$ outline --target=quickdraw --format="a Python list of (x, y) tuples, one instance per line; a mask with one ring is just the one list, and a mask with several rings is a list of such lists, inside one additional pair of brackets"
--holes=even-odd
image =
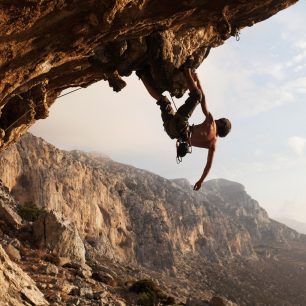
[(240, 41), (240, 30), (238, 29), (236, 29), (235, 34), (235, 38), (237, 42)]

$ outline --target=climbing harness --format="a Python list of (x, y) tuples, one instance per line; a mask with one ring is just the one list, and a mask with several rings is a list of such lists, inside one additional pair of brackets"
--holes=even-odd
[[(194, 125), (191, 126), (190, 125), (187, 134), (188, 135), (187, 140), (183, 140), (182, 138), (178, 138), (176, 142), (176, 149), (177, 153), (176, 160), (177, 164), (181, 163), (182, 161), (182, 157), (184, 157), (187, 153), (191, 154), (192, 152), (191, 138), (192, 130)], [(181, 154), (180, 150), (183, 150), (183, 154), (181, 157)]]
[[(179, 164), (182, 162), (182, 157), (178, 156), (178, 152), (176, 158), (176, 163)], [(179, 144), (179, 140), (177, 140), (176, 145), (176, 150), (178, 151)]]
[[(18, 122), (26, 115), (32, 111), (34, 110), (32, 109), (30, 109), (22, 115), (13, 122), (10, 126), (3, 130), (6, 132)], [(80, 88), (78, 88), (71, 91), (62, 95), (58, 96), (57, 99), (61, 98), (62, 97), (70, 94), (81, 89), (83, 89), (82, 87)]]
[[(190, 140), (192, 131), (192, 127), (189, 126), (188, 135), (188, 140), (186, 141), (181, 138), (178, 138), (176, 142), (176, 149), (177, 153), (176, 160), (177, 164), (181, 163), (182, 161), (182, 157), (186, 155), (187, 153), (191, 154), (192, 152), (192, 147), (190, 143)], [(183, 149), (185, 153), (183, 156), (180, 156), (179, 153), (179, 148)], [(177, 113), (177, 107), (171, 94), (170, 96), (176, 111)]]

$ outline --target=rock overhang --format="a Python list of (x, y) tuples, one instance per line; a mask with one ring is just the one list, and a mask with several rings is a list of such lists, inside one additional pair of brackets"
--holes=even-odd
[(296, 0), (254, 0), (250, 1), (232, 0), (224, 0), (215, 2), (199, 0), (190, 1), (116, 0), (103, 1), (99, 0), (83, 1), (74, 0), (44, 1), (35, 0), (28, 2), (13, 1), (2, 1), (0, 8), (0, 147), (4, 148), (15, 142), (36, 120), (47, 118), (49, 108), (64, 89), (77, 86), (84, 87), (101, 80), (108, 81), (110, 86), (116, 91), (120, 91), (126, 84), (120, 77), (128, 76), (136, 70), (149, 69), (159, 91), (168, 91), (179, 98), (187, 88), (181, 68), (187, 65), (195, 69), (207, 58), (210, 49), (222, 45), (229, 37), (234, 36), (243, 28), (264, 20), (298, 1)]

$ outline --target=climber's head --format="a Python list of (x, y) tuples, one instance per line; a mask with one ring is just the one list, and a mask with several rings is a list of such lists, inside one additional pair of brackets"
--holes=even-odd
[(177, 156), (179, 157), (183, 157), (188, 153), (190, 152), (190, 146), (185, 142), (180, 142), (177, 147)]
[(226, 118), (221, 118), (217, 120), (215, 120), (215, 121), (217, 128), (217, 135), (221, 137), (224, 137), (230, 132), (231, 128), (231, 122)]

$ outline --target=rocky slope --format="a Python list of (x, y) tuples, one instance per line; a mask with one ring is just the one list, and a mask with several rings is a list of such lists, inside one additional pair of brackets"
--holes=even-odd
[(45, 300), (43, 295), (36, 286), (35, 282), (14, 263), (10, 259), (0, 244), (0, 275), (1, 291), (0, 295), (1, 301), (1, 305), (11, 305), (22, 306), (29, 302), (35, 305), (46, 305), (47, 301)]
[(145, 67), (150, 70), (160, 91), (166, 90), (179, 97), (187, 89), (181, 69), (185, 64), (196, 69), (208, 54), (211, 47), (218, 47), (231, 36), (235, 36), (241, 29), (266, 19), (298, 1), (296, 0), (254, 0), (250, 1), (232, 0), (224, 0), (215, 2), (198, 0), (193, 1), (113, 0), (92, 0), (88, 1), (72, 0), (40, 0), (24, 1), (13, 0), (0, 2), (0, 147), (5, 147), (13, 142), (37, 120), (48, 117), (48, 109), (63, 89), (79, 86), (84, 87), (100, 80), (107, 80), (114, 90), (119, 91), (125, 86), (125, 82), (120, 78)]
[[(83, 241), (75, 241), (79, 234), (71, 229), (71, 225), (67, 220), (63, 220), (56, 211), (41, 212), (35, 222), (22, 221), (16, 212), (19, 206), (10, 194), (8, 189), (0, 181), (0, 279), (1, 285), (0, 298), (0, 306), (68, 305), (112, 305), (116, 306), (137, 305), (172, 305), (175, 301), (173, 297), (167, 293), (167, 285), (158, 286), (157, 284), (162, 275), (148, 271), (140, 267), (121, 264), (108, 260), (87, 243), (87, 256), (80, 259), (79, 255), (84, 248)], [(214, 297), (207, 292), (206, 305), (215, 306), (215, 301), (231, 306), (226, 299), (219, 297)], [(177, 294), (176, 301), (186, 301), (181, 296)], [(79, 250), (78, 257), (72, 250)], [(19, 209), (19, 214), (24, 215)], [(188, 302), (189, 306), (193, 305)]]
[(9, 254), (14, 258), (20, 258), (18, 251), (14, 248), (15, 241), (11, 239), (11, 243), (7, 243), (3, 230), (13, 232), (20, 228), (22, 224), (21, 218), (15, 212), (16, 203), (9, 193), (7, 188), (0, 182), (0, 237), (1, 241), (0, 248), (0, 282), (1, 286), (0, 297), (0, 305), (12, 305), (21, 306), (30, 303), (37, 305), (46, 305), (47, 303), (42, 293), (40, 292), (35, 283), (17, 264), (12, 261), (8, 255)]
[[(241, 184), (220, 179), (207, 182), (202, 192), (193, 192), (189, 183), (182, 179), (170, 181), (149, 172), (115, 162), (106, 157), (75, 151), (69, 153), (58, 149), (42, 140), (27, 133), (20, 142), (3, 152), (0, 158), (0, 177), (20, 204), (32, 202), (49, 211), (53, 210), (75, 225), (86, 247), (86, 261), (94, 262), (96, 267), (106, 262), (117, 263), (117, 267), (128, 267), (118, 272), (125, 280), (127, 275), (140, 278), (153, 276), (180, 301), (185, 301), (189, 296), (209, 300), (212, 296), (209, 290), (227, 297), (242, 305), (267, 305), (267, 300), (269, 305), (302, 305), (306, 300), (303, 295), (306, 277), (306, 241), (304, 236), (269, 218), (267, 214), (246, 192)], [(65, 252), (65, 248), (54, 247), (54, 241), (67, 241), (64, 237), (70, 237), (75, 231), (72, 226), (65, 225), (60, 219), (50, 215), (47, 219), (43, 213), (33, 226), (35, 232), (56, 233), (60, 239), (48, 234), (40, 235), (38, 246), (48, 249), (48, 242), (57, 252), (57, 256), (74, 258), (80, 260), (74, 253)], [(67, 249), (83, 251), (78, 238), (68, 238), (74, 245)]]
[(169, 181), (146, 171), (120, 164), (106, 158), (80, 152), (66, 152), (59, 150), (40, 139), (27, 134), (20, 142), (2, 154), (0, 160), (0, 178), (19, 202), (32, 202), (49, 210), (56, 210), (75, 223), (82, 238), (94, 244), (98, 250), (109, 257), (124, 262), (139, 263), (150, 268), (173, 271), (177, 257), (192, 254), (202, 255), (212, 260), (237, 256), (256, 257), (255, 245), (285, 243), (289, 240), (299, 239), (299, 234), (269, 219), (265, 211), (252, 199), (247, 195), (242, 185), (222, 180), (208, 182), (203, 192), (194, 194), (189, 183), (183, 180)]

